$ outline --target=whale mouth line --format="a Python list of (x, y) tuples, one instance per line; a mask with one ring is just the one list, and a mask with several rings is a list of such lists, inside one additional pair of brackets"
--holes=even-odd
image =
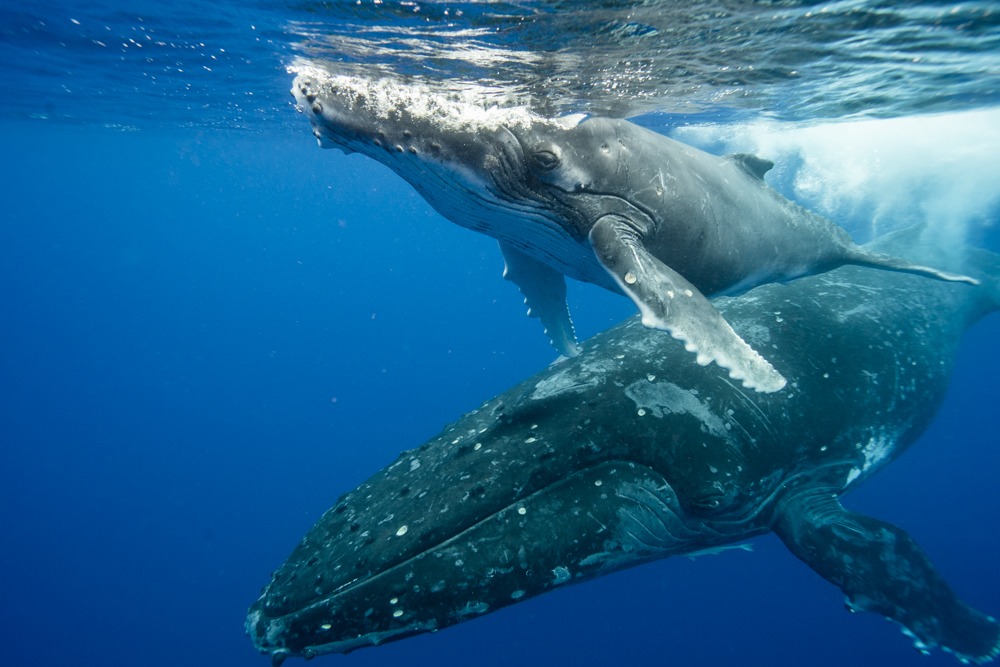
[(321, 655), (334, 653), (341, 654), (347, 654), (357, 649), (377, 646), (388, 641), (402, 639), (409, 636), (431, 632), (437, 629), (437, 624), (433, 622), (427, 622), (390, 630), (369, 633), (352, 638), (337, 640), (328, 643), (308, 645), (297, 651), (282, 647), (269, 652), (271, 657), (272, 667), (280, 667), (288, 657), (302, 657), (308, 660)]
[[(246, 627), (258, 650), (271, 656), (273, 667), (279, 666), (289, 657), (304, 657), (308, 659), (322, 654), (347, 653), (356, 649), (378, 645), (387, 641), (438, 629), (438, 624), (434, 619), (416, 622), (407, 626), (376, 631), (323, 643), (316, 643), (290, 648), (282, 638), (298, 617), (304, 616), (330, 605), (336, 600), (363, 586), (377, 586), (380, 580), (391, 578), (393, 574), (434, 552), (460, 540), (478, 527), (507, 512), (514, 512), (530, 506), (531, 501), (605, 464), (601, 462), (583, 468), (543, 486), (529, 494), (481, 514), (473, 521), (456, 528), (454, 532), (366, 576), (355, 578), (308, 604), (279, 615), (269, 615), (261, 608), (253, 609), (248, 616)], [(258, 600), (258, 604), (268, 596), (267, 590)]]
[[(546, 498), (566, 487), (570, 496), (579, 495), (579, 489), (593, 488), (607, 494), (608, 502), (619, 503), (623, 500), (634, 500), (614, 480), (617, 471), (624, 473), (626, 467), (633, 472), (624, 480), (626, 488), (633, 476), (657, 478), (660, 489), (668, 498), (675, 498), (673, 491), (652, 468), (644, 464), (622, 458), (592, 462), (510, 501), (473, 515), (471, 520), (455, 527), (448, 535), (417, 549), (365, 576), (355, 578), (306, 604), (280, 615), (269, 614), (264, 603), (273, 592), (265, 591), (247, 618), (247, 631), (259, 651), (272, 657), (272, 665), (280, 665), (289, 657), (311, 658), (322, 654), (343, 653), (441, 629), (454, 623), (453, 619), (423, 614), (411, 619), (405, 625), (385, 624), (366, 627), (364, 632), (351, 631), (349, 621), (343, 626), (339, 637), (335, 618), (341, 617), (343, 604), (354, 596), (369, 599), (371, 594), (365, 590), (378, 591), (381, 583), (407, 579), (400, 574), (423, 560), (454, 546), (461, 547), (464, 541), (475, 542), (475, 532), (508, 514), (516, 521), (552, 504)], [(303, 642), (291, 640), (303, 619), (325, 615), (331, 619), (319, 627), (325, 632), (331, 632), (330, 640), (312, 633)], [(481, 615), (496, 608), (479, 603), (473, 595), (457, 615), (465, 618)], [(551, 586), (567, 583), (574, 579), (564, 567), (556, 567), (553, 581), (547, 581), (546, 587), (528, 595), (537, 594)], [(657, 503), (654, 498), (650, 505), (676, 515), (680, 508), (670, 501)], [(593, 558), (592, 569), (598, 568), (604, 554), (599, 547)], [(528, 591), (522, 587), (516, 599), (521, 599)], [(355, 608), (364, 609), (367, 603)], [(387, 591), (392, 586), (381, 586)], [(591, 519), (598, 520), (588, 512)]]
[(633, 462), (621, 460), (606, 460), (576, 470), (572, 473), (543, 486), (524, 497), (511, 502), (482, 516), (477, 520), (458, 529), (455, 533), (421, 549), (365, 577), (359, 577), (345, 583), (316, 601), (289, 613), (274, 617), (270, 620), (278, 620), (306, 612), (329, 602), (338, 596), (348, 593), (354, 588), (376, 582), (381, 578), (385, 577), (436, 550), (446, 547), (487, 522), (493, 520), (498, 516), (508, 512), (515, 512), (530, 507), (532, 500), (562, 486), (569, 484), (596, 469), (615, 464), (629, 464)]
[[(269, 597), (280, 594), (280, 590), (265, 590), (247, 618), (247, 631), (259, 651), (272, 655), (276, 665), (291, 655), (307, 657), (330, 653), (343, 653), (416, 634), (434, 631), (454, 623), (439, 616), (422, 614), (403, 625), (384, 625), (368, 626), (362, 634), (350, 630), (350, 616), (342, 616), (351, 605), (362, 611), (366, 605), (354, 605), (353, 598), (368, 599), (383, 583), (406, 579), (403, 575), (410, 568), (422, 569), (420, 563), (453, 547), (459, 549), (476, 540), (476, 533), (495, 521), (516, 522), (534, 514), (552, 510), (551, 496), (566, 488), (567, 497), (577, 497), (589, 487), (607, 496), (612, 504), (637, 500), (628, 493), (634, 478), (655, 478), (659, 499), (652, 497), (647, 500), (646, 522), (659, 523), (665, 514), (675, 515), (671, 525), (684, 524), (683, 514), (673, 490), (654, 469), (645, 464), (625, 459), (612, 459), (592, 462), (508, 502), (504, 501), (471, 516), (471, 520), (455, 526), (447, 535), (402, 555), (399, 559), (386, 563), (375, 572), (347, 581), (331, 591), (283, 613), (269, 613), (266, 603)], [(331, 633), (330, 640), (312, 633), (305, 642), (289, 641), (304, 620), (322, 616), (328, 618), (320, 628)], [(591, 570), (599, 569), (600, 560), (609, 556), (599, 545), (589, 561), (585, 558), (581, 563)], [(671, 535), (668, 528), (666, 536), (683, 542), (687, 530)], [(344, 618), (343, 633), (338, 637), (336, 618)], [(467, 612), (477, 616), (494, 608), (490, 607)], [(524, 597), (527, 590), (522, 587), (517, 599)], [(570, 580), (557, 577), (557, 585)], [(470, 605), (480, 605), (472, 595)], [(664, 546), (654, 546), (653, 550), (659, 552)]]

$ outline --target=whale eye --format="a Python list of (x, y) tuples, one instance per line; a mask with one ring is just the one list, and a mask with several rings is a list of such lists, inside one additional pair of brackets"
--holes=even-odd
[(531, 155), (531, 159), (533, 166), (542, 171), (550, 171), (558, 167), (561, 161), (559, 155), (555, 151), (547, 149), (540, 149), (535, 151)]
[(712, 513), (721, 509), (725, 498), (722, 494), (706, 494), (706, 495), (695, 498), (690, 501), (690, 508), (694, 511), (701, 513)]

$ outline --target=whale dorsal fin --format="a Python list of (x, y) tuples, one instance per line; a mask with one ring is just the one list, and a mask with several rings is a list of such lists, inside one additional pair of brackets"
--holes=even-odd
[(763, 180), (766, 173), (774, 167), (774, 162), (748, 153), (738, 153), (725, 156), (749, 174), (759, 180)]

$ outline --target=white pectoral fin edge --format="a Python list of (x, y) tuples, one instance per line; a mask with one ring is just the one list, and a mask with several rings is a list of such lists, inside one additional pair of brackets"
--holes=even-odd
[(770, 393), (782, 390), (787, 384), (786, 379), (765, 359), (739, 336), (708, 300), (698, 292), (669, 296), (673, 302), (670, 317), (665, 317), (638, 298), (628, 285), (623, 283), (622, 288), (636, 304), (640, 310), (643, 324), (647, 327), (666, 331), (674, 338), (682, 342), (687, 351), (695, 354), (697, 364), (704, 366), (713, 362), (727, 370), (730, 377), (742, 382), (743, 386), (762, 393)]
[(705, 365), (714, 362), (728, 371), (731, 378), (740, 380), (745, 387), (764, 393), (776, 392), (785, 387), (787, 381), (773, 366), (739, 336), (710, 301), (682, 276), (648, 253), (634, 233), (634, 228), (614, 220), (619, 216), (605, 216), (591, 230), (591, 243), (599, 260), (639, 309), (645, 326), (666, 331), (673, 337), (683, 342), (686, 350), (695, 354), (698, 364)]

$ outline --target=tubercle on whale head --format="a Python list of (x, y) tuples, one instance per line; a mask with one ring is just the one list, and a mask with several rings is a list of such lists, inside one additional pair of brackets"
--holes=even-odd
[(476, 139), (505, 127), (524, 126), (545, 120), (526, 107), (513, 101), (499, 98), (494, 91), (475, 88), (455, 90), (449, 94), (416, 80), (406, 81), (390, 78), (364, 78), (332, 73), (324, 67), (300, 62), (288, 69), (296, 75), (291, 92), (299, 109), (308, 116), (324, 139), (337, 143), (343, 140), (367, 138), (390, 149), (401, 148), (400, 152), (418, 150), (431, 153), (435, 142), (456, 153), (472, 149)]
[(313, 133), (322, 148), (338, 147), (347, 152), (365, 152), (360, 148), (368, 143), (380, 147), (388, 143), (389, 139), (379, 127), (378, 119), (366, 109), (370, 105), (363, 91), (341, 86), (327, 79), (321, 79), (302, 75), (295, 79), (290, 92), (296, 103), (297, 110), (307, 116), (313, 128)]

